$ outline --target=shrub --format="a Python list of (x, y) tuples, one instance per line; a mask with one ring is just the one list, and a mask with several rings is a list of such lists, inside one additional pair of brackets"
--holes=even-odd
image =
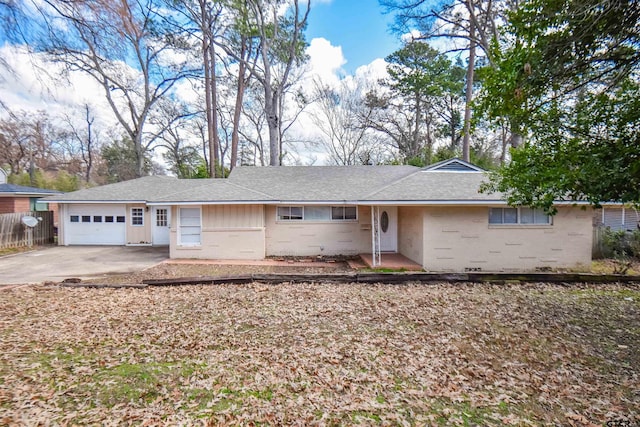
[(608, 228), (607, 228), (603, 235), (603, 251), (605, 257), (612, 257), (618, 259), (626, 259), (631, 258), (640, 259), (640, 230), (636, 230), (632, 232), (626, 231), (614, 231)]

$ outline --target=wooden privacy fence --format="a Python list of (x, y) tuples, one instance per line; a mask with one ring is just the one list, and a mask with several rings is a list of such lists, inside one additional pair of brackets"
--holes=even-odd
[[(28, 212), (0, 214), (0, 248), (10, 248), (54, 243), (54, 236), (53, 211), (39, 211), (37, 212)], [(20, 220), (25, 216), (32, 216), (41, 219), (35, 227), (31, 228), (25, 226)]]

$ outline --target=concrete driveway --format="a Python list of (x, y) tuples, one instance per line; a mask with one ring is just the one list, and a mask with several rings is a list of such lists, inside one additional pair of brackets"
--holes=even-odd
[(169, 257), (169, 247), (134, 247), (112, 246), (56, 246), (7, 256), (0, 258), (0, 284), (13, 284), (36, 283), (47, 281), (58, 282), (70, 277), (89, 278), (94, 278), (106, 275), (137, 272), (157, 264)]

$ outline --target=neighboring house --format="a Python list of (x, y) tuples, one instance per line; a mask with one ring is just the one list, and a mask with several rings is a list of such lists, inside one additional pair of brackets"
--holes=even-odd
[(56, 223), (57, 211), (57, 204), (47, 202), (40, 200), (44, 197), (62, 194), (58, 191), (4, 183), (0, 183), (0, 214), (5, 213), (43, 211), (53, 210), (54, 214), (54, 223)]
[(608, 204), (603, 204), (602, 208), (594, 211), (594, 225), (607, 227), (615, 231), (634, 231), (640, 229), (640, 211), (632, 207), (621, 204), (616, 204), (610, 203)]
[(498, 194), (478, 194), (479, 186), (486, 176), (482, 169), (458, 159), (453, 159), (425, 168), (403, 166), (236, 167), (228, 179), (181, 180), (169, 177), (148, 177), (79, 191), (48, 199), (60, 203), (60, 222), (59, 243), (63, 245), (169, 245), (171, 258), (238, 259), (261, 259), (267, 256), (297, 256), (374, 254), (377, 260), (382, 252), (399, 253), (431, 271), (512, 271), (587, 265), (591, 262), (592, 213), (566, 203), (557, 203), (558, 214), (551, 218), (537, 209), (509, 207)]

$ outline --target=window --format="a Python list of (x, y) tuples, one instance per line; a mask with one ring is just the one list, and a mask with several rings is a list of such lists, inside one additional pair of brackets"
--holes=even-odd
[(303, 220), (303, 207), (286, 206), (282, 206), (277, 208), (277, 216), (278, 220)]
[(201, 215), (200, 208), (179, 208), (179, 230), (180, 244), (186, 246), (199, 246), (201, 243)]
[(91, 222), (91, 216), (87, 215), (86, 216), (82, 216), (82, 221), (83, 223), (87, 223)]
[(114, 221), (114, 216), (105, 216), (104, 218), (106, 223), (113, 223)]
[(551, 217), (545, 213), (542, 209), (538, 209), (523, 207), (518, 208), (489, 208), (489, 224), (494, 225), (551, 225)]
[(156, 226), (161, 227), (167, 227), (168, 225), (168, 218), (167, 209), (165, 208), (160, 208), (156, 210)]
[(116, 218), (116, 222), (119, 223), (125, 223), (125, 217), (123, 216), (117, 216)]
[(94, 223), (98, 223), (102, 222), (102, 216), (93, 216), (93, 221)]
[(331, 220), (339, 220), (352, 221), (357, 219), (357, 208), (354, 206), (341, 206), (337, 207), (331, 207)]
[(304, 206), (303, 211), (304, 221), (329, 221), (331, 218), (331, 212), (328, 206)]
[(277, 220), (282, 221), (313, 221), (318, 222), (341, 221), (355, 221), (357, 218), (357, 207), (353, 206), (279, 206), (277, 209)]
[(144, 212), (143, 208), (131, 208), (131, 225), (134, 226), (143, 226), (144, 224)]
[(70, 218), (70, 222), (74, 223), (78, 223), (79, 221), (79, 216), (77, 215), (71, 215)]

